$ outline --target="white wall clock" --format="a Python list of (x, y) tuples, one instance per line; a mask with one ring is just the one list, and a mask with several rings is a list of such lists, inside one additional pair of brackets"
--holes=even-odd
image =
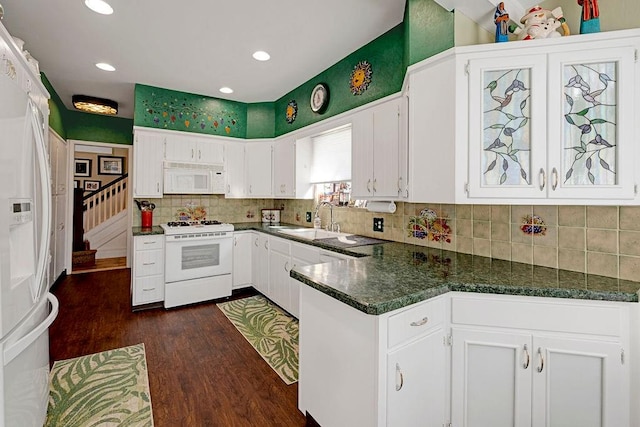
[(329, 101), (329, 89), (327, 85), (323, 83), (318, 83), (313, 89), (311, 93), (310, 102), (311, 110), (316, 113), (322, 114), (326, 109), (328, 105)]

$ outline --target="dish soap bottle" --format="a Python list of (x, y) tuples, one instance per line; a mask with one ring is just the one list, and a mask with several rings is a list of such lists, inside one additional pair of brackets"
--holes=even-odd
[(316, 215), (314, 219), (313, 224), (314, 229), (321, 229), (321, 219), (316, 212)]

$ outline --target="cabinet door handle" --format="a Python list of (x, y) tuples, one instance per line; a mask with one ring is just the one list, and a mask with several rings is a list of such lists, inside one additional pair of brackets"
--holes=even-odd
[(256, 237), (254, 244), (257, 248), (258, 247), (258, 243), (259, 239), (260, 238)]
[(252, 185), (250, 185), (249, 188), (249, 193), (252, 194)]
[(157, 192), (159, 192), (159, 182), (157, 182)]
[(370, 186), (371, 182), (371, 179), (369, 179), (367, 183), (367, 190), (370, 194), (371, 190)]
[(200, 161), (201, 157), (201, 150), (198, 150), (198, 158)]
[(553, 182), (552, 186), (552, 190), (555, 191), (558, 185), (558, 172), (556, 168), (554, 167), (552, 170)]
[(544, 358), (543, 356), (541, 347), (539, 347), (537, 351), (539, 358), (539, 365), (537, 368), (537, 372), (540, 373), (543, 371), (544, 367)]
[(192, 159), (196, 158), (194, 156), (194, 150), (192, 147), (191, 152), (191, 157)]
[(289, 272), (290, 270), (288, 268), (289, 263), (290, 262), (286, 261), (284, 267), (285, 272)]
[(417, 321), (414, 321), (409, 324), (412, 326), (422, 326), (426, 324), (427, 324), (428, 320), (429, 320), (428, 317), (425, 316), (425, 317)]
[(146, 292), (155, 290), (155, 288), (143, 288), (143, 292), (144, 291)]
[(540, 183), (539, 186), (540, 191), (543, 191), (546, 185), (546, 176), (545, 172), (543, 168), (541, 168), (539, 172)]
[(523, 364), (523, 369), (527, 370), (530, 364), (530, 356), (527, 345), (525, 344), (523, 348), (524, 353), (525, 357), (525, 361)]
[(234, 246), (237, 246), (237, 238), (234, 237)]
[(154, 262), (151, 262), (147, 263), (143, 263), (143, 265), (153, 265), (156, 263)]
[(155, 241), (146, 241), (148, 242), (144, 242), (142, 243), (146, 245), (149, 244), (154, 244), (157, 242)]
[(264, 245), (265, 249), (269, 250), (268, 249), (268, 241), (265, 241)]
[(227, 185), (227, 193), (230, 193), (230, 185)]
[(373, 183), (373, 192), (375, 193), (377, 191), (376, 187), (377, 179), (374, 178)]
[(396, 363), (396, 388), (395, 386), (396, 391), (400, 391), (402, 388), (404, 383), (403, 374), (400, 367), (398, 363)]
[(402, 177), (399, 177), (398, 180), (398, 195), (400, 196), (402, 193)]

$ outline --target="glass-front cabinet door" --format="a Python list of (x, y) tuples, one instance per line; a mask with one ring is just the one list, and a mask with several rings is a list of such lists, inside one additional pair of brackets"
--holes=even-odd
[(468, 60), (469, 94), (469, 196), (475, 198), (536, 198), (545, 197), (546, 169), (546, 147), (545, 140), (546, 118), (546, 54), (526, 56), (504, 56)]
[(548, 143), (550, 178), (548, 195), (553, 198), (616, 199), (632, 199), (634, 195), (633, 160), (634, 152), (633, 116), (634, 72), (634, 47), (625, 47), (553, 54), (549, 54), (549, 78)]

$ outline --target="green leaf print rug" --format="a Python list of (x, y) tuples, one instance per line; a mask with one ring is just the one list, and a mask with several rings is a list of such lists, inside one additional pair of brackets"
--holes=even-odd
[(50, 392), (46, 427), (85, 427), (92, 426), (153, 427), (153, 421), (144, 345), (143, 343), (71, 359), (54, 362), (50, 375)]
[(298, 352), (299, 330), (298, 321), (287, 314), (274, 304), (261, 295), (250, 297), (217, 304), (220, 309), (236, 328), (288, 386), (298, 381)]

